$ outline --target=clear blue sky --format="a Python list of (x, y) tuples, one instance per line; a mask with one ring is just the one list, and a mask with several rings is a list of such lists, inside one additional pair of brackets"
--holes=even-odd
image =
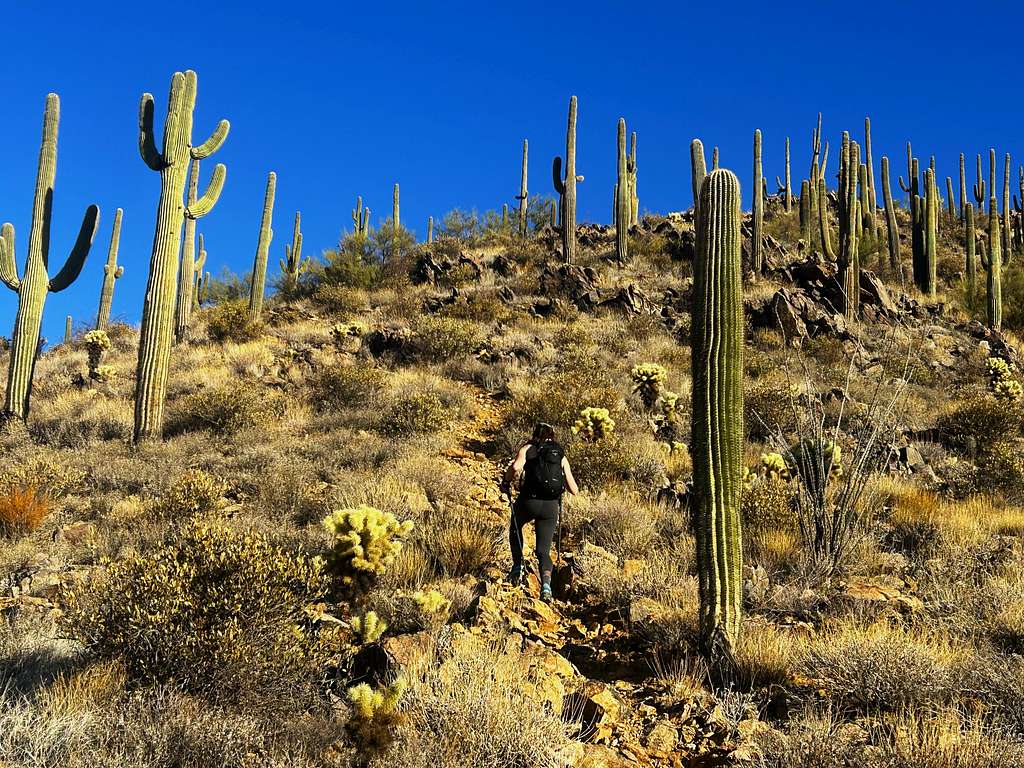
[[(92, 323), (115, 207), (125, 209), (120, 260), (126, 270), (115, 295), (114, 316), (136, 323), (141, 310), (160, 182), (137, 155), (137, 111), (140, 94), (153, 92), (160, 131), (172, 72), (192, 67), (200, 75), (194, 137), (202, 141), (223, 116), (231, 121), (231, 135), (215, 159), (228, 167), (227, 185), (215, 211), (201, 222), (212, 269), (248, 270), (255, 250), (266, 173), (278, 172), (272, 269), (290, 238), (294, 210), (302, 210), (306, 254), (332, 247), (347, 226), (356, 194), (362, 195), (377, 217), (390, 213), (392, 183), (402, 184), (402, 222), (424, 236), (427, 218), (455, 207), (498, 208), (518, 193), (521, 140), (530, 139), (530, 192), (551, 194), (550, 158), (563, 153), (567, 99), (579, 96), (578, 171), (587, 178), (579, 188), (580, 219), (608, 221), (614, 180), (616, 119), (622, 115), (638, 134), (640, 208), (657, 212), (686, 209), (691, 204), (688, 145), (693, 136), (720, 147), (722, 160), (750, 187), (752, 131), (762, 129), (768, 179), (782, 171), (784, 138), (792, 136), (794, 184), (807, 173), (810, 130), (819, 109), (833, 148), (843, 128), (860, 135), (865, 114), (872, 117), (875, 159), (888, 152), (895, 173), (905, 172), (904, 143), (910, 137), (919, 156), (937, 155), (941, 179), (956, 175), (958, 153), (967, 151), (972, 181), (974, 154), (990, 146), (1024, 159), (1023, 53), (1018, 43), (1024, 15), (1019, 2), (988, 3), (971, 9), (938, 3), (892, 2), (881, 5), (789, 2), (744, 3), (553, 3), (181, 2), (173, 6), (119, 2), (43, 4), (16, 0), (3, 9), (4, 118), (0, 126), (0, 219), (17, 227), (20, 270), (27, 243), (44, 99), (49, 90), (61, 95), (62, 111), (50, 267), (61, 267), (89, 202), (101, 207), (101, 227), (83, 274), (69, 290), (48, 297), (43, 335), (59, 342), (65, 314)], [(10, 336), (16, 296), (0, 286), (0, 334)]]

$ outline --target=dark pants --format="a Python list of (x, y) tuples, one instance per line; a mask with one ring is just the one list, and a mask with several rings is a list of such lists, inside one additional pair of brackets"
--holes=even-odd
[(536, 540), (536, 550), (539, 562), (542, 583), (550, 583), (553, 566), (551, 558), (551, 549), (557, 524), (560, 505), (558, 500), (527, 499), (519, 496), (514, 506), (513, 520), (510, 525), (509, 536), (513, 565), (520, 568), (523, 564), (523, 527), (530, 521), (535, 522)]

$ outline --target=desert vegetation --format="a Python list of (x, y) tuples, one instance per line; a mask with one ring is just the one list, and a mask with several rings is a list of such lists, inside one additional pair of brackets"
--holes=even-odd
[[(272, 243), (277, 173), (269, 170), (250, 274), (211, 277), (199, 225), (215, 206), (228, 170), (218, 164), (200, 195), (199, 168), (229, 137), (227, 120), (193, 144), (196, 73), (173, 74), (162, 143), (157, 143), (153, 96), (141, 97), (139, 153), (161, 184), (141, 327), (111, 321), (123, 210), (116, 211), (95, 322), (51, 349), (39, 344), (44, 300), (77, 279), (99, 224), (91, 206), (66, 264), (51, 277), (42, 242), (49, 242), (60, 101), (47, 96), (31, 234), (23, 272), (16, 267), (13, 226), (0, 235), (0, 279), (18, 298), (13, 338), (0, 346), (8, 381), (0, 443), (0, 764), (15, 766), (505, 766), (748, 765), (775, 766), (1019, 766), (1024, 760), (1024, 375), (1016, 329), (1024, 300), (1022, 212), (1009, 204), (1010, 156), (1005, 157), (1001, 208), (993, 149), (986, 184), (979, 156), (971, 204), (961, 155), (958, 199), (949, 177), (943, 201), (934, 158), (923, 168), (907, 143), (906, 206), (892, 194), (888, 157), (881, 157), (878, 202), (869, 120), (861, 143), (844, 131), (834, 157), (839, 187), (828, 189), (828, 143), (821, 116), (810, 131), (809, 175), (795, 186), (785, 139), (785, 176), (770, 193), (761, 162), (769, 144), (754, 131), (752, 175), (706, 163), (702, 141), (691, 143), (693, 209), (640, 215), (636, 135), (619, 120), (612, 225), (576, 222), (578, 99), (569, 100), (565, 156), (553, 159), (553, 197), (529, 193), (526, 139), (516, 204), (432, 217), (422, 243), (401, 222), (399, 183), (391, 187), (391, 213), (378, 228), (358, 196), (348, 232), (321, 257), (304, 256), (300, 213), (286, 245)], [(551, 603), (539, 601), (536, 572), (522, 585), (507, 585), (509, 500), (499, 486), (505, 464), (537, 421), (553, 424), (583, 491), (563, 506)], [(741, 187), (753, 189), (751, 212), (741, 210)], [(268, 277), (271, 249), (284, 254)]]

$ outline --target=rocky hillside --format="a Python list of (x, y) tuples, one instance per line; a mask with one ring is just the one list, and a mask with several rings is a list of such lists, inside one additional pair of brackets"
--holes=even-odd
[[(244, 304), (214, 291), (172, 353), (163, 440), (132, 443), (137, 330), (122, 325), (75, 337), (38, 358), (29, 419), (9, 421), (0, 435), (0, 614), (0, 763), (15, 766), (593, 766), (1017, 766), (1024, 761), (1024, 473), (1019, 447), (1024, 420), (1016, 338), (986, 327), (978, 298), (962, 288), (963, 245), (957, 221), (938, 228), (936, 296), (921, 293), (889, 265), (884, 242), (860, 241), (860, 312), (850, 320), (834, 262), (802, 234), (798, 215), (774, 195), (765, 201), (762, 272), (745, 274), (745, 435), (743, 624), (729, 665), (707, 665), (698, 648), (698, 587), (690, 507), (692, 212), (644, 217), (628, 231), (628, 259), (621, 259), (612, 227), (580, 225), (578, 259), (565, 265), (557, 231), (546, 226), (525, 239), (498, 225), (464, 240), (449, 236), (393, 254), (383, 266), (350, 259), (366, 235), (354, 234), (316, 268), (269, 300), (260, 323), (250, 322)], [(555, 425), (583, 490), (563, 507), (552, 604), (540, 602), (535, 572), (524, 588), (507, 585), (509, 502), (499, 478), (515, 449), (541, 419)], [(798, 454), (807, 441), (829, 449), (816, 481)], [(1015, 302), (1013, 270), (1005, 277), (1009, 318)], [(743, 223), (746, 265), (753, 221)]]

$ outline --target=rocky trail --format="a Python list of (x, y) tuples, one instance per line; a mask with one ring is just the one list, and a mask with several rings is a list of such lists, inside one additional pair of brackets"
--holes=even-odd
[[(709, 766), (741, 764), (755, 757), (749, 738), (757, 726), (756, 712), (747, 714), (755, 719), (737, 722), (730, 720), (711, 698), (680, 681), (673, 682), (655, 674), (655, 661), (628, 632), (626, 617), (609, 613), (588, 597), (585, 587), (578, 583), (573, 553), (586, 551), (587, 555), (615, 559), (614, 555), (584, 541), (563, 539), (561, 557), (556, 561), (555, 600), (549, 604), (540, 601), (531, 525), (524, 532), (528, 579), (522, 588), (505, 583), (507, 546), (503, 538), (498, 549), (503, 560), (491, 564), (479, 585), (466, 627), (454, 624), (453, 634), (465, 634), (496, 644), (527, 659), (542, 699), (570, 725), (574, 736), (584, 743), (573, 764), (595, 768), (625, 766)], [(490, 395), (477, 391), (477, 415), (459, 429), (458, 447), (444, 455), (473, 481), (465, 503), (477, 513), (499, 520), (506, 532), (510, 513), (509, 500), (499, 489), (506, 456), (499, 455), (495, 433), (501, 423), (497, 404)], [(400, 661), (414, 640), (395, 638), (388, 648)]]

